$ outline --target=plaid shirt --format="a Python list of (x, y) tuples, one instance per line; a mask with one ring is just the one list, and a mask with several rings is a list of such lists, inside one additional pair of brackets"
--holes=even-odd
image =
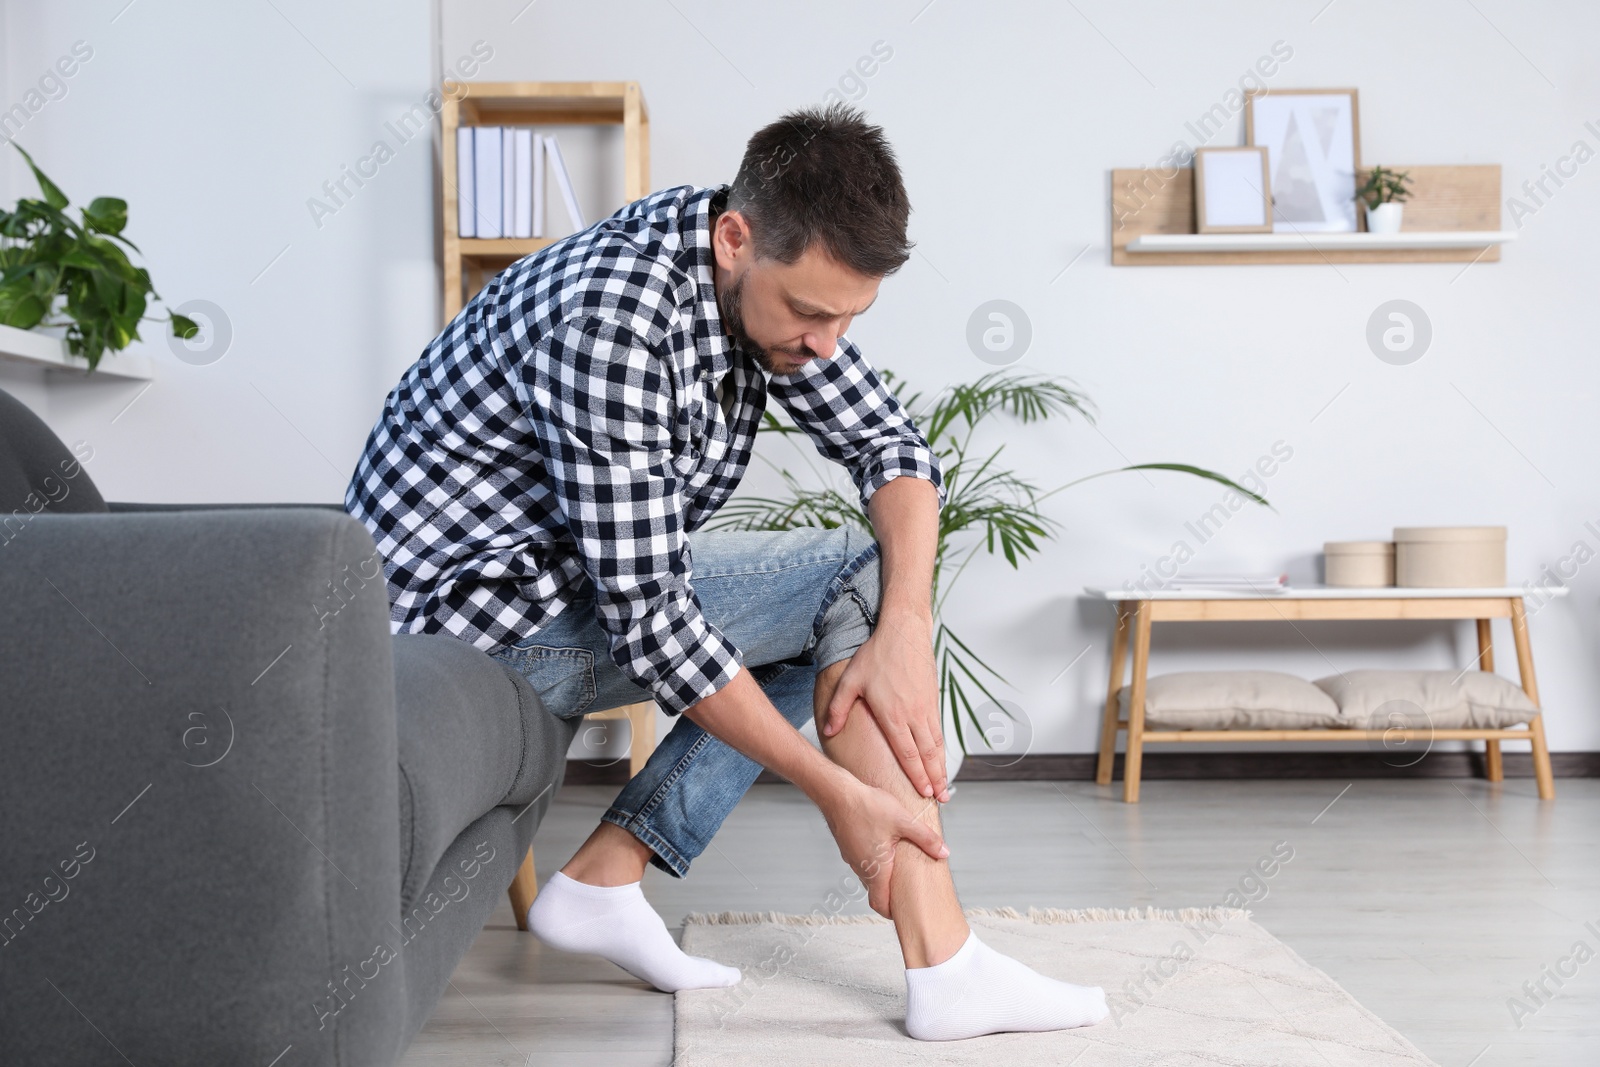
[[(737, 674), (740, 653), (702, 614), (693, 590), (689, 532), (698, 528), (731, 496), (746, 468), (769, 391), (827, 457), (847, 466), (863, 501), (895, 476), (911, 476), (942, 484), (937, 458), (854, 344), (841, 337), (836, 354), (789, 375), (768, 376), (723, 331), (715, 295), (709, 221), (721, 190), (680, 187), (637, 201), (600, 223), (519, 261), (492, 280), (423, 352), (388, 397), (346, 492), (345, 507), (371, 530), (384, 560), (396, 633), (447, 633), (490, 652), (532, 635), (576, 600), (591, 593), (616, 665), (674, 715), (715, 692)], [(719, 384), (727, 393), (728, 411), (718, 402)]]

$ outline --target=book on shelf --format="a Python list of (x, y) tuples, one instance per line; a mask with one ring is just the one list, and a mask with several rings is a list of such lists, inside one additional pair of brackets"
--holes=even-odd
[(565, 208), (575, 232), (585, 229), (586, 225), (558, 144), (553, 136), (545, 136), (545, 143), (551, 169), (560, 191)]
[(501, 220), (501, 233), (503, 237), (511, 238), (517, 236), (515, 229), (515, 154), (516, 129), (508, 127), (501, 128), (502, 139)]
[(542, 136), (534, 135), (529, 131), (531, 136), (532, 160), (531, 218), (531, 237), (540, 238), (545, 237), (545, 155), (544, 140)]
[(474, 146), (475, 226), (477, 239), (497, 239), (502, 237), (502, 136), (500, 127), (479, 127), (475, 129)]
[(474, 155), (473, 127), (464, 126), (457, 129), (457, 163), (456, 186), (458, 206), (458, 234), (465, 239), (476, 236), (475, 216)]
[(512, 216), (511, 235), (517, 238), (530, 238), (534, 235), (532, 227), (532, 190), (533, 140), (532, 131), (528, 129), (516, 129), (512, 131), (514, 143), (513, 196), (507, 200), (512, 202)]
[(457, 167), (458, 235), (463, 238), (543, 238), (546, 234), (547, 166), (575, 231), (585, 229), (586, 223), (556, 138), (539, 134), (530, 128), (464, 126), (457, 128)]

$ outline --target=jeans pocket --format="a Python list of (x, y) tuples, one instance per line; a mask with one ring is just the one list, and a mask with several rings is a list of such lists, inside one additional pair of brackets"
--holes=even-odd
[(527, 678), (550, 713), (564, 719), (581, 717), (596, 699), (594, 655), (590, 650), (577, 647), (534, 646), (524, 648), (507, 648), (498, 657)]

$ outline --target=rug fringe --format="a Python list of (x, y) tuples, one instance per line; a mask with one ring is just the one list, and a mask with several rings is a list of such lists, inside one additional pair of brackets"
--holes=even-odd
[[(1129, 921), (1226, 922), (1235, 918), (1249, 919), (1252, 913), (1245, 909), (1217, 906), (1164, 909), (1147, 906), (1143, 908), (1101, 908), (1067, 909), (1029, 907), (1026, 912), (1011, 907), (965, 909), (968, 918), (1022, 920), (1045, 924)], [(862, 925), (885, 924), (889, 921), (873, 913), (845, 915), (814, 913), (808, 914), (789, 914), (777, 912), (724, 911), (711, 913), (691, 913), (684, 918), (685, 925), (732, 925), (769, 924), (806, 926), (825, 925)]]
[(1225, 922), (1235, 918), (1249, 918), (1251, 914), (1248, 910), (1222, 906), (1190, 907), (1175, 909), (1164, 909), (1148, 906), (1144, 908), (1101, 908), (1067, 909), (1029, 907), (1025, 913), (1010, 907), (990, 909), (986, 908), (967, 909), (966, 914), (972, 918), (992, 918), (1022, 920), (1045, 924), (1122, 921)]

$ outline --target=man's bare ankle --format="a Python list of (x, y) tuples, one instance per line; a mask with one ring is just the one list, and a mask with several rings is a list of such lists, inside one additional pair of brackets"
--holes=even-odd
[(601, 823), (560, 872), (573, 880), (587, 885), (608, 887), (632, 884), (641, 880), (652, 851), (630, 833), (611, 823)]
[(950, 959), (965, 943), (970, 932), (965, 920), (928, 925), (928, 929), (905, 930), (900, 939), (904, 961), (908, 968), (922, 968), (935, 966)]

